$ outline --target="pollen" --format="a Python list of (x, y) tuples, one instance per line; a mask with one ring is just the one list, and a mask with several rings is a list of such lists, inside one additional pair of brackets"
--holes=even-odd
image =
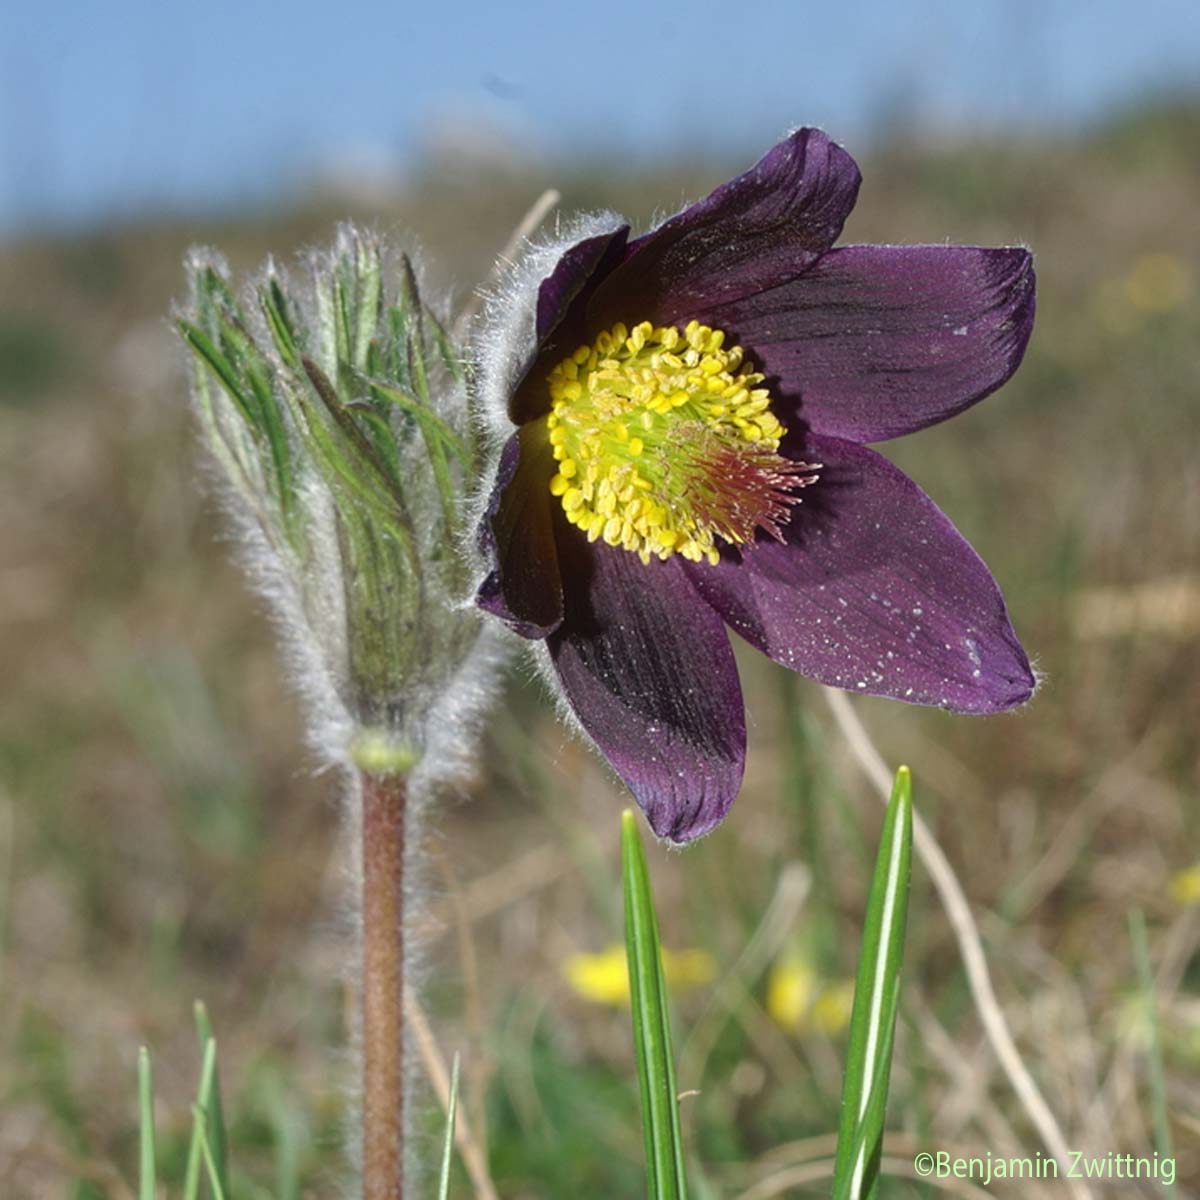
[(589, 537), (637, 553), (644, 563), (678, 554), (692, 561), (718, 563), (721, 542), (739, 546), (752, 540), (759, 529), (780, 540), (800, 489), (815, 482), (821, 465), (796, 462), (777, 453), (786, 431), (771, 410), (771, 397), (762, 374), (751, 369), (740, 346), (725, 347), (725, 332), (692, 321), (682, 330), (644, 322), (630, 329), (619, 323), (560, 362), (548, 376), (552, 409), (546, 420), (557, 470), (548, 485), (570, 521)]

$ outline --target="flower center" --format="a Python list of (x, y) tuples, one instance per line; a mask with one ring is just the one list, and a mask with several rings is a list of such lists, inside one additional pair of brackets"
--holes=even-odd
[(814, 482), (819, 465), (794, 462), (776, 452), (786, 431), (771, 411), (769, 391), (759, 386), (765, 377), (744, 365), (742, 347), (723, 348), (725, 333), (691, 321), (684, 331), (644, 322), (630, 330), (620, 323), (556, 365), (548, 377), (552, 409), (546, 421), (557, 469), (549, 489), (561, 502), (568, 519), (589, 536), (637, 553), (645, 564), (653, 554), (664, 560), (677, 553), (693, 561), (719, 562), (716, 538), (735, 545), (750, 542), (758, 528), (779, 539), (801, 488)]

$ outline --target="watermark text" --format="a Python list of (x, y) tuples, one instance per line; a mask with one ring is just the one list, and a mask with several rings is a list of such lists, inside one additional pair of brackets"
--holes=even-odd
[(1091, 1154), (1081, 1151), (1068, 1151), (1065, 1163), (1039, 1153), (1023, 1157), (994, 1155), (989, 1150), (977, 1155), (962, 1155), (939, 1150), (918, 1152), (914, 1158), (914, 1168), (918, 1176), (925, 1178), (970, 1180), (986, 1187), (994, 1181), (1009, 1180), (1042, 1180), (1065, 1179), (1106, 1181), (1117, 1180), (1156, 1180), (1169, 1188), (1175, 1183), (1175, 1159), (1157, 1154), (1139, 1155), (1124, 1153)]

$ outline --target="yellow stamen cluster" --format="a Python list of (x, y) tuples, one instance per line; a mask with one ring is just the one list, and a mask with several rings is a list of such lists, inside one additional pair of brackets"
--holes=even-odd
[(759, 526), (775, 534), (795, 500), (790, 491), (812, 480), (797, 476), (797, 466), (775, 453), (786, 431), (771, 411), (769, 392), (760, 386), (765, 376), (744, 366), (741, 346), (724, 347), (725, 333), (691, 321), (684, 330), (643, 322), (630, 330), (620, 323), (555, 366), (548, 378), (552, 409), (546, 420), (557, 471), (549, 485), (570, 521), (589, 536), (638, 553), (643, 562), (678, 554), (694, 561), (718, 562), (717, 535), (732, 544), (749, 541)]

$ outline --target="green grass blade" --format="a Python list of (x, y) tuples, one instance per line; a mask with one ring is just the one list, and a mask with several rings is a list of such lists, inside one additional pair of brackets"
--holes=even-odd
[(1154, 975), (1150, 960), (1144, 915), (1140, 909), (1129, 912), (1128, 917), (1129, 929), (1149, 1033), (1148, 1060), (1156, 1149), (1161, 1159), (1173, 1158), (1173, 1151), (1162, 1048), (1162, 1042)]
[(881, 1040), (876, 1071), (870, 1085), (868, 1101), (859, 1124), (848, 1160), (852, 1164), (862, 1164), (861, 1173), (849, 1169), (834, 1179), (832, 1200), (849, 1200), (853, 1197), (872, 1196), (876, 1194), (878, 1165), (881, 1149), (881, 1137), (886, 1114), (891, 1060), (899, 995), (897, 990), (884, 1012), (881, 1024)]
[(151, 1059), (147, 1048), (143, 1046), (139, 1049), (138, 1064), (139, 1119), (139, 1200), (156, 1200), (156, 1161), (153, 1086)]
[(645, 853), (634, 815), (629, 809), (622, 816), (622, 870), (625, 910), (625, 936), (628, 960), (633, 1027), (641, 1100), (641, 1109), (646, 1155), (649, 1200), (686, 1200), (687, 1192), (674, 1065), (672, 1057), (667, 999), (656, 918)]
[[(216, 1043), (210, 1036), (204, 1041), (203, 1062), (196, 1101), (193, 1107), (193, 1122), (183, 1192), (183, 1200), (199, 1200), (201, 1173), (204, 1163), (204, 1152), (207, 1141), (206, 1126), (216, 1067)], [(203, 1040), (207, 1021), (206, 1011), (201, 1017), (202, 1006), (197, 1002), (196, 1020)]]
[(911, 866), (912, 824), (911, 775), (904, 766), (896, 774), (871, 886), (861, 948), (849, 1036), (834, 1181), (834, 1196), (839, 1200), (862, 1200), (875, 1194), (890, 1073), (891, 1050), (898, 1004)]
[(446, 1126), (443, 1147), (438, 1195), (439, 1200), (448, 1200), (459, 1088), (460, 1070), (460, 1056), (456, 1053), (453, 1061), (452, 1074), (447, 1107)]
[(205, 1167), (212, 1194), (212, 1200), (227, 1200), (229, 1193), (225, 1183), (222, 1166), (218, 1162), (214, 1153), (212, 1144), (207, 1135), (204, 1123), (202, 1121), (202, 1149)]
[[(197, 1000), (194, 1009), (194, 1017), (198, 1035), (205, 1055), (205, 1067), (202, 1079), (202, 1095), (197, 1102), (203, 1106), (204, 1116), (204, 1140), (211, 1150), (211, 1154), (224, 1194), (229, 1194), (228, 1169), (228, 1142), (221, 1098), (219, 1074), (216, 1059), (216, 1044), (210, 1020), (205, 1005)], [(208, 1062), (211, 1054), (211, 1068)]]

